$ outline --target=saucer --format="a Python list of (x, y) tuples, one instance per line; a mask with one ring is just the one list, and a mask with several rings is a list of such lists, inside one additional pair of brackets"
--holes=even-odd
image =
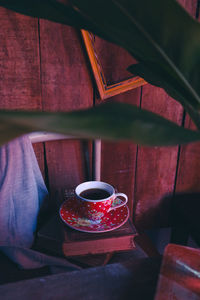
[(63, 202), (60, 208), (59, 213), (62, 220), (62, 221), (70, 227), (76, 230), (84, 232), (93, 233), (101, 233), (111, 231), (120, 227), (128, 220), (129, 214), (129, 210), (127, 206), (125, 205), (119, 208), (112, 210), (105, 215), (101, 220), (95, 221), (80, 217), (81, 216), (77, 213), (79, 212), (79, 207), (75, 197), (71, 197)]

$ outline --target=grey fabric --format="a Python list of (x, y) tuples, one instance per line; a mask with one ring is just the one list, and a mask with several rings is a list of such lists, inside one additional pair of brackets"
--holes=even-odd
[(36, 229), (38, 214), (43, 203), (48, 194), (48, 192), (43, 180), (31, 142), (28, 136), (23, 136), (5, 145), (0, 148), (0, 250), (16, 263), (22, 268), (38, 268), (46, 265), (53, 266), (64, 267), (68, 270), (79, 268), (67, 261), (68, 260), (53, 257), (28, 249), (32, 246), (34, 239), (34, 234)]
[(32, 250), (32, 249), (14, 246), (7, 246), (5, 247), (1, 246), (0, 248), (2, 252), (8, 256), (13, 262), (17, 263), (20, 268), (26, 269), (30, 269), (39, 268), (45, 266), (49, 266), (51, 273), (56, 273), (81, 269), (81, 268), (76, 265), (71, 263), (67, 260), (63, 258), (55, 257), (50, 256), (40, 252)]

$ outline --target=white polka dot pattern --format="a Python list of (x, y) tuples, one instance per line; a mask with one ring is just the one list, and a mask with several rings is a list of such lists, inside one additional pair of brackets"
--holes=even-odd
[[(84, 216), (83, 209), (75, 198), (71, 197), (62, 204), (60, 210), (60, 216), (63, 221), (69, 226), (77, 230), (92, 233), (99, 233), (113, 230), (121, 226), (128, 220), (129, 214), (129, 208), (125, 205), (122, 207), (114, 209), (104, 215), (104, 212), (101, 217), (97, 219), (85, 218)], [(101, 211), (97, 210), (93, 208), (91, 213), (101, 214)], [(88, 207), (83, 207), (86, 208)], [(105, 206), (104, 209), (105, 211)]]

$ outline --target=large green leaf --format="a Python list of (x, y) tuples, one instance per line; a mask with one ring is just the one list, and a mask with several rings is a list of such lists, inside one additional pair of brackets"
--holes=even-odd
[[(200, 87), (199, 83), (200, 73), (200, 24), (190, 17), (180, 5), (173, 0), (167, 0), (163, 1), (157, 0), (114, 0), (106, 1), (99, 0), (95, 1), (89, 0), (82, 1), (78, 0), (72, 0), (75, 8), (84, 16), (88, 16), (95, 26), (102, 30), (102, 35), (109, 36), (110, 40), (120, 45), (129, 51), (132, 55), (136, 57), (141, 64), (147, 68), (155, 66), (150, 70), (155, 74), (158, 79), (162, 73), (162, 78), (158, 84), (154, 80), (154, 84), (165, 88), (164, 81), (166, 80), (168, 84), (167, 92), (183, 104), (190, 105), (196, 108), (200, 108)], [(145, 76), (145, 72), (142, 73), (143, 77), (148, 80), (149, 78)]]
[[(79, 28), (86, 28), (89, 30), (95, 30), (98, 35), (102, 34), (98, 30), (93, 23), (92, 23), (73, 8), (71, 6), (61, 3), (62, 1), (50, 0), (28, 0), (30, 1), (22, 0), (17, 1), (15, 0), (0, 0), (0, 6), (4, 7), (29, 16), (41, 18), (60, 23), (72, 26)], [(64, 3), (68, 1), (63, 1)]]
[(119, 103), (107, 103), (90, 109), (67, 113), (27, 112), (0, 111), (0, 140), (1, 144), (15, 137), (28, 132), (43, 130), (41, 131), (57, 132), (70, 135), (81, 138), (99, 138), (111, 140), (129, 140), (144, 145), (154, 146), (173, 145), (186, 143), (200, 140), (200, 133), (195, 131), (188, 130), (178, 126), (174, 123), (167, 120), (155, 114), (148, 111), (142, 110), (132, 105)]
[[(28, 1), (0, 0), (0, 5), (31, 16), (40, 17), (65, 24), (81, 27), (91, 31), (98, 35), (127, 49), (140, 63), (136, 66), (129, 67), (131, 72), (138, 74), (154, 85), (162, 87), (173, 97), (179, 101), (187, 110), (200, 129), (200, 124), (198, 110), (200, 106), (200, 86), (199, 81), (200, 70), (199, 66), (200, 60), (200, 25), (188, 15), (180, 5), (173, 0), (167, 0), (163, 1), (157, 0), (95, 0), (71, 0), (72, 6), (67, 5), (69, 1), (40, 0)], [(165, 141), (161, 142), (161, 136), (154, 142), (162, 144), (166, 143), (166, 137), (170, 139), (168, 144), (181, 143), (185, 140), (178, 141), (177, 137), (172, 141), (173, 133), (171, 137), (168, 129), (168, 135), (164, 136)], [(152, 144), (155, 137), (155, 133), (151, 132), (152, 136), (149, 136), (150, 143), (139, 139), (134, 132), (134, 141), (146, 144)], [(121, 133), (120, 138), (133, 138), (133, 136), (127, 136), (129, 131)], [(142, 121), (146, 127), (145, 119), (140, 120), (140, 128), (142, 128)], [(88, 128), (89, 135), (96, 137)], [(102, 134), (100, 127), (96, 132)], [(112, 134), (108, 132), (108, 136), (110, 139)], [(102, 136), (107, 138), (105, 131)], [(98, 125), (103, 129), (103, 123)], [(126, 130), (122, 125), (121, 129)], [(89, 126), (94, 126), (91, 122)], [(160, 123), (156, 125), (162, 126)]]
[[(58, 22), (84, 28), (127, 49), (140, 63), (142, 71), (138, 68), (137, 73), (141, 75), (149, 82), (149, 76), (145, 70), (151, 68), (151, 71), (154, 75), (154, 84), (163, 87), (173, 97), (182, 103), (190, 113), (193, 108), (198, 109), (200, 106), (200, 86), (199, 82), (200, 74), (200, 25), (188, 15), (182, 7), (174, 0), (167, 0), (163, 1), (157, 0), (85, 0), (71, 0), (72, 6), (69, 6), (68, 1), (63, 1), (46, 0), (42, 1), (6, 0), (0, 0), (0, 5), (4, 6), (29, 15), (41, 17)], [(197, 120), (194, 120), (198, 127), (199, 127)]]
[(170, 74), (163, 74), (162, 70), (158, 70), (158, 68), (157, 67), (157, 72), (155, 72), (156, 66), (152, 64), (144, 65), (146, 64), (138, 63), (140, 64), (135, 64), (130, 66), (128, 69), (130, 71), (135, 75), (138, 75), (142, 77), (147, 81), (153, 85), (164, 88), (166, 92), (176, 99), (179, 99), (179, 101), (185, 108), (199, 129), (200, 129), (200, 116), (198, 110), (197, 110), (186, 102), (185, 101), (181, 94), (178, 93), (177, 90), (173, 84), (171, 84), (173, 80), (174, 79), (170, 77)]
[(0, 5), (7, 8), (23, 14), (28, 15), (33, 17), (37, 17), (47, 19), (52, 21), (70, 25), (75, 26), (79, 26), (83, 23), (83, 19), (74, 9), (67, 6), (67, 7), (61, 3), (57, 1), (45, 0), (42, 1), (38, 0), (29, 0), (31, 1), (21, 0), (17, 1), (13, 0), (1, 0)]

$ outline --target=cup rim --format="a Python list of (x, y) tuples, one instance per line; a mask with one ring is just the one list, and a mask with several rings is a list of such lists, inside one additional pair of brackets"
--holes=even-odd
[[(105, 182), (101, 181), (85, 181), (78, 185), (75, 189), (75, 193), (76, 197), (84, 201), (89, 202), (101, 202), (109, 200), (115, 193), (114, 187), (111, 185)], [(108, 187), (112, 190), (112, 192), (109, 197), (102, 199), (97, 200), (87, 199), (79, 195), (80, 194), (76, 191), (80, 188), (81, 185), (90, 184), (92, 183), (99, 183), (103, 185), (106, 185)]]

